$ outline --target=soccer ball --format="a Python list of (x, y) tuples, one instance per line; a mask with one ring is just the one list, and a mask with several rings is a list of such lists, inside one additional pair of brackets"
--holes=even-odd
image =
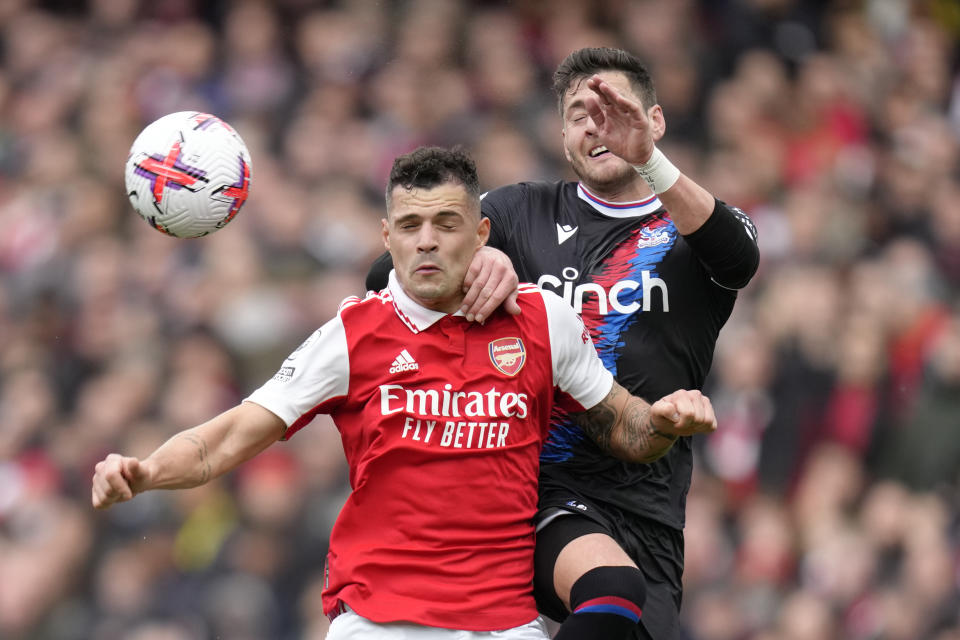
[(245, 143), (232, 127), (214, 115), (193, 111), (184, 111), (165, 115), (145, 127), (132, 144), (125, 168), (125, 185), (130, 202), (138, 214), (157, 230), (177, 238), (191, 238), (205, 236), (223, 227), (233, 219), (248, 198), (251, 174), (251, 160)]

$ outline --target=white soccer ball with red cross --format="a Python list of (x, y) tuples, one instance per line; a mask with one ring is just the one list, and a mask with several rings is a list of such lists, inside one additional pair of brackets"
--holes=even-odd
[(193, 111), (184, 111), (166, 115), (149, 124), (136, 138), (130, 150), (125, 169), (125, 181), (128, 197), (135, 211), (157, 230), (177, 238), (192, 238), (207, 235), (222, 228), (234, 218), (248, 198), (251, 178), (251, 160), (245, 143), (232, 127), (214, 115)]

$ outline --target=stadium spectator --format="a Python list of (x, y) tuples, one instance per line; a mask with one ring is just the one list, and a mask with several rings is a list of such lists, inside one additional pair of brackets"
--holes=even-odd
[[(17, 640), (113, 640), (134, 635), (204, 640), (221, 627), (207, 594), (272, 592), (274, 605), (256, 595), (257, 630), (279, 640), (322, 640), (327, 626), (318, 601), (330, 528), (349, 490), (339, 435), (327, 416), (318, 416), (288, 450), (300, 475), (266, 475), (297, 499), (293, 520), (278, 519), (302, 553), (278, 555), (264, 540), (259, 500), (237, 473), (190, 492), (153, 492), (103, 513), (89, 509), (88, 478), (95, 462), (114, 449), (145, 456), (182, 426), (180, 416), (230, 407), (248, 394), (313, 327), (335, 314), (338, 301), (363, 291), (363, 275), (382, 247), (373, 231), (381, 216), (383, 186), (392, 158), (421, 144), (464, 144), (478, 160), (484, 190), (550, 176), (576, 180), (564, 158), (557, 109), (542, 87), (567, 52), (581, 46), (616, 46), (649, 58), (669, 126), (662, 151), (711, 193), (744, 209), (758, 226), (763, 260), (722, 332), (707, 389), (721, 414), (719, 432), (694, 451), (694, 479), (688, 494), (682, 630), (692, 640), (730, 636), (784, 640), (786, 599), (822, 588), (799, 570), (835, 553), (807, 536), (796, 506), (801, 483), (826, 443), (863, 476), (855, 496), (829, 509), (845, 539), (867, 540), (856, 561), (864, 590), (829, 619), (832, 637), (854, 639), (957, 640), (957, 605), (927, 619), (915, 592), (921, 584), (925, 601), (956, 602), (960, 589), (925, 561), (906, 564), (907, 528), (935, 530), (941, 569), (957, 571), (957, 473), (936, 471), (951, 453), (916, 440), (895, 459), (883, 453), (921, 432), (943, 443), (953, 433), (947, 337), (960, 316), (960, 232), (958, 24), (954, 0), (838, 2), (727, 2), (580, 0), (558, 3), (433, 0), (320, 3), (109, 0), (0, 2), (0, 573), (0, 598), (1, 637)], [(149, 229), (129, 210), (121, 169), (136, 133), (162, 111), (212, 109), (241, 132), (255, 160), (250, 201), (228, 229), (198, 241), (177, 241)], [(792, 572), (777, 582), (742, 584), (734, 571), (755, 499), (781, 503), (793, 533)], [(863, 138), (836, 137), (852, 129), (825, 127), (833, 152), (803, 166), (806, 183), (787, 182), (784, 149), (801, 139), (795, 127), (839, 103), (865, 127)], [(114, 578), (128, 568), (140, 579), (123, 609), (98, 583), (108, 561)], [(449, 37), (418, 51), (409, 25), (426, 25), (435, 5)], [(809, 423), (802, 452), (792, 452), (783, 428)], [(246, 14), (263, 16), (254, 41), (236, 41)], [(43, 505), (50, 518), (37, 518), (35, 470), (45, 468)], [(195, 530), (205, 522), (216, 528), (216, 544), (196, 548)], [(826, 60), (838, 77), (826, 84), (803, 67)], [(225, 77), (242, 78), (240, 55), (254, 64), (249, 85), (226, 87)], [(930, 279), (921, 291), (900, 291), (922, 263)], [(934, 336), (907, 318), (946, 314)], [(390, 79), (392, 69), (421, 69), (414, 87)], [(910, 239), (912, 260), (894, 260), (888, 249)], [(72, 539), (68, 553), (45, 553), (37, 545)], [(243, 549), (263, 549), (265, 561), (242, 563)], [(812, 296), (810, 307), (792, 302), (797, 287)], [(134, 417), (119, 433), (111, 427), (121, 414)], [(801, 78), (818, 96), (799, 96)], [(905, 456), (935, 453), (932, 464)], [(907, 409), (894, 418), (888, 402)], [(185, 50), (166, 59), (174, 42)]]

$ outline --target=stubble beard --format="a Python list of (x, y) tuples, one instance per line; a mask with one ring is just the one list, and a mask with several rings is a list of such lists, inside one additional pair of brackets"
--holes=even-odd
[(446, 282), (436, 280), (416, 279), (412, 279), (410, 286), (416, 296), (422, 299), (431, 301), (441, 299), (449, 295), (448, 287), (446, 286)]
[(571, 167), (582, 183), (589, 189), (598, 194), (617, 193), (625, 190), (638, 178), (635, 170), (624, 162), (622, 167), (614, 170), (599, 171), (591, 170), (583, 158), (578, 158), (571, 163)]
[(461, 293), (460, 286), (452, 286), (449, 274), (437, 274), (429, 278), (418, 278), (414, 276), (410, 278), (408, 295), (416, 299), (424, 306), (434, 309), (438, 307), (445, 307)]

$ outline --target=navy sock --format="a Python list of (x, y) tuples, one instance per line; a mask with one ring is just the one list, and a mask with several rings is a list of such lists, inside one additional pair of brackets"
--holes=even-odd
[(614, 640), (618, 638), (627, 638), (638, 625), (646, 595), (645, 578), (638, 568), (626, 566), (602, 566), (588, 571), (575, 582), (571, 589), (570, 604), (571, 612), (561, 626), (553, 640)]

